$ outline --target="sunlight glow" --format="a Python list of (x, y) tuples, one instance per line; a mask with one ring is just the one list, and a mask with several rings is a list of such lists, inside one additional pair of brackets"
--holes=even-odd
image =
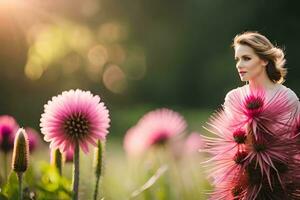
[(103, 75), (103, 82), (106, 88), (112, 92), (115, 93), (120, 93), (124, 92), (127, 88), (128, 85), (127, 82), (125, 75), (118, 65), (110, 65), (106, 70)]

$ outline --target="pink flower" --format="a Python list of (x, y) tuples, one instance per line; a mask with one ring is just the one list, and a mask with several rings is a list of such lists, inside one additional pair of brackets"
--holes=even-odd
[(292, 135), (295, 127), (294, 122), (294, 112), (292, 104), (289, 99), (287, 90), (277, 90), (272, 95), (260, 90), (254, 91), (247, 90), (243, 87), (230, 93), (227, 97), (224, 105), (224, 109), (216, 113), (211, 119), (206, 129), (217, 137), (206, 137), (206, 151), (212, 154), (212, 158), (206, 163), (215, 163), (212, 168), (210, 164), (210, 175), (213, 179), (215, 190), (212, 195), (211, 199), (241, 199), (245, 200), (260, 199), (298, 199), (300, 195), (299, 189), (300, 183), (299, 179), (300, 173), (299, 167), (300, 162), (297, 156), (299, 152), (297, 141)]
[(247, 134), (246, 131), (246, 127), (241, 125), (237, 127), (235, 125), (231, 125), (231, 116), (226, 112), (222, 110), (215, 113), (207, 124), (207, 127), (203, 127), (211, 133), (217, 137), (212, 137), (202, 136), (206, 145), (205, 151), (215, 156), (213, 156), (212, 160), (223, 159), (224, 154), (231, 151), (235, 149), (236, 151), (245, 149), (245, 143), (246, 139), (245, 138)]
[[(206, 129), (217, 137), (211, 137), (203, 136), (206, 147), (203, 151), (205, 151), (213, 155), (211, 159), (203, 163), (208, 163), (210, 177), (214, 178), (213, 179), (213, 183), (216, 187), (216, 190), (213, 194), (211, 199), (234, 199), (232, 195), (232, 190), (236, 190), (234, 188), (242, 189), (235, 183), (237, 178), (240, 179), (239, 175), (244, 174), (245, 168), (245, 162), (248, 155), (245, 144), (247, 134), (244, 127), (237, 127), (231, 125), (231, 117), (225, 112), (222, 110), (213, 115), (210, 120)], [(213, 161), (214, 166), (209, 165)], [(239, 191), (234, 191), (235, 195)]]
[(80, 146), (85, 153), (89, 152), (88, 144), (90, 143), (95, 146), (97, 145), (96, 140), (105, 140), (108, 131), (110, 119), (109, 118), (109, 112), (102, 101), (100, 103), (100, 97), (96, 95), (95, 96), (88, 91), (77, 90), (66, 91), (59, 95), (52, 98), (52, 100), (47, 103), (44, 108), (44, 112), (41, 117), (41, 132), (45, 135), (44, 140), (50, 143), (50, 148), (59, 148), (61, 152), (65, 152), (69, 149), (74, 150), (75, 143), (79, 143)]
[(28, 136), (29, 144), (29, 148), (30, 152), (33, 152), (36, 148), (38, 144), (39, 140), (39, 136), (37, 131), (35, 129), (28, 127), (26, 127), (25, 130)]
[(259, 116), (262, 112), (264, 108), (265, 96), (264, 92), (260, 92), (262, 93), (252, 94), (251, 94), (245, 97), (243, 108), (245, 109), (243, 111), (246, 116), (251, 119), (252, 118), (259, 117)]
[(247, 181), (247, 177), (244, 173), (244, 171), (239, 171), (237, 172), (238, 176), (232, 176), (228, 177), (228, 179), (216, 185), (215, 191), (213, 192), (212, 193), (209, 199), (212, 200), (243, 200), (247, 199), (245, 197), (246, 190), (249, 183)]
[(205, 143), (203, 139), (199, 133), (193, 132), (191, 134), (190, 133), (186, 139), (185, 138), (183, 149), (186, 154), (189, 155), (197, 153), (204, 148)]
[(253, 91), (247, 87), (243, 87), (230, 93), (224, 105), (225, 111), (231, 114), (231, 126), (241, 127), (247, 124), (252, 124), (255, 138), (257, 138), (256, 130), (257, 126), (261, 126), (259, 128), (270, 134), (276, 134), (276, 129), (286, 129), (286, 126), (291, 126), (290, 119), (291, 121), (291, 113), (293, 113), (294, 105), (292, 101), (289, 101), (289, 90), (280, 89), (280, 86), (274, 93), (270, 94), (261, 89)]
[(153, 146), (168, 143), (172, 139), (182, 133), (183, 133), (187, 125), (183, 117), (178, 113), (168, 109), (162, 108), (163, 109), (158, 109), (150, 112), (143, 116), (135, 126), (128, 130), (125, 136), (124, 143), (124, 147), (128, 154), (133, 154), (138, 155)]
[(16, 121), (12, 116), (7, 115), (3, 115), (1, 116), (0, 117), (0, 149), (4, 152), (6, 153), (12, 150), (13, 149), (14, 141), (15, 136), (19, 126)]

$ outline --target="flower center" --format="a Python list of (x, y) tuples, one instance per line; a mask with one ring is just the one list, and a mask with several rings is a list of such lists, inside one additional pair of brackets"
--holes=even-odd
[(2, 135), (2, 142), (0, 144), (0, 149), (2, 150), (6, 153), (13, 149), (14, 141), (13, 129), (7, 126), (3, 126), (0, 134)]
[(248, 154), (248, 153), (244, 151), (240, 151), (236, 153), (234, 157), (234, 160), (236, 164), (242, 164), (245, 160), (245, 159)]
[(262, 152), (266, 150), (267, 148), (265, 144), (263, 143), (254, 143), (253, 146), (257, 153), (258, 152)]
[(233, 197), (236, 197), (240, 195), (241, 194), (243, 190), (241, 186), (238, 185), (234, 187), (231, 191)]
[(64, 124), (64, 129), (67, 134), (71, 137), (75, 139), (80, 139), (85, 136), (89, 133), (89, 122), (86, 118), (86, 117), (79, 113), (77, 113), (72, 115), (67, 119), (66, 120)]
[(245, 143), (246, 138), (246, 134), (245, 131), (241, 130), (238, 130), (234, 132), (233, 135), (234, 139), (236, 143), (241, 144)]
[(259, 97), (251, 97), (246, 103), (246, 108), (250, 110), (256, 110), (262, 107), (263, 105), (263, 100)]
[(169, 138), (168, 134), (163, 132), (158, 134), (153, 138), (152, 144), (157, 145), (162, 145), (166, 143)]
[(11, 135), (13, 131), (12, 128), (11, 128), (7, 126), (3, 126), (1, 131), (2, 133), (2, 137), (7, 137), (7, 138)]

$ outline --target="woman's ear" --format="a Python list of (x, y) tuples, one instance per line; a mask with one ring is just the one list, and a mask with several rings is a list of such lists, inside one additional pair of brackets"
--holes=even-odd
[(268, 65), (269, 61), (264, 59), (262, 61), (263, 66), (267, 67), (266, 66)]

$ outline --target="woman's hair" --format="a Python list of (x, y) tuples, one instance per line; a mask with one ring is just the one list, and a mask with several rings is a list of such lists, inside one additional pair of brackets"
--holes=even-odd
[(285, 62), (286, 62), (284, 53), (282, 49), (275, 46), (264, 36), (261, 34), (257, 32), (244, 32), (244, 33), (236, 35), (233, 41), (232, 47), (235, 48), (237, 44), (246, 45), (252, 48), (259, 57), (264, 60), (268, 61), (268, 63), (266, 67), (266, 71), (268, 76), (271, 81), (279, 83), (283, 83), (285, 79), (286, 73), (287, 75), (287, 70), (285, 67)]

